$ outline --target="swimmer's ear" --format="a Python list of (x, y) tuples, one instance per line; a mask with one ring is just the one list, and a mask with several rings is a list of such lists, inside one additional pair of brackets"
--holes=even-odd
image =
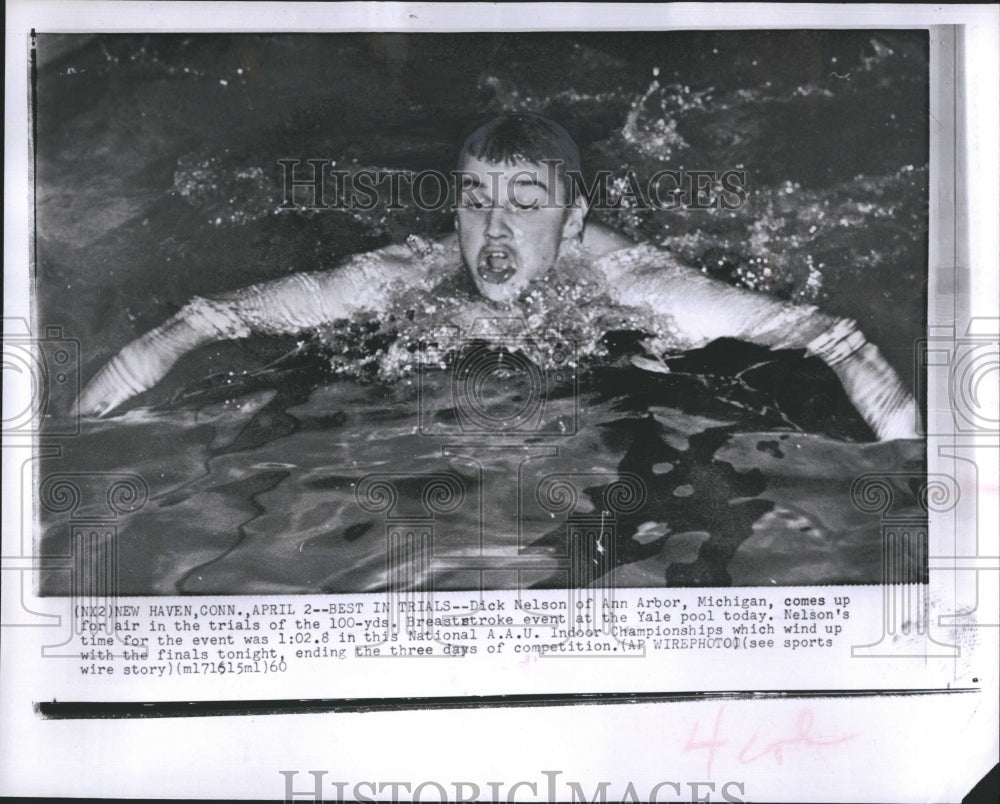
[(584, 224), (589, 209), (585, 198), (582, 193), (577, 193), (565, 221), (563, 225), (562, 235), (563, 239), (574, 239), (582, 236)]

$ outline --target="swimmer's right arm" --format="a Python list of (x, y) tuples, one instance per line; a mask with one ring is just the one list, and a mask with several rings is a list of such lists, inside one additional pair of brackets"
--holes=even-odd
[(78, 413), (87, 416), (106, 415), (131, 398), (156, 386), (183, 355), (205, 345), (222, 340), (247, 337), (253, 334), (297, 334), (365, 310), (381, 310), (388, 304), (392, 286), (398, 279), (412, 283), (423, 278), (413, 250), (406, 246), (389, 246), (348, 260), (343, 266), (324, 272), (295, 274), (278, 280), (254, 285), (212, 298), (195, 298), (164, 323), (127, 345), (92, 378), (77, 401)]
[(867, 341), (854, 321), (825, 314), (812, 305), (798, 305), (776, 299), (766, 294), (733, 287), (681, 265), (665, 254), (630, 268), (610, 262), (609, 283), (619, 301), (636, 306), (646, 305), (656, 314), (666, 315), (669, 322), (692, 347), (701, 346), (716, 338), (732, 337), (778, 349), (804, 349), (808, 354), (821, 358), (839, 378), (850, 400), (879, 439), (919, 438), (917, 404), (894, 370), (875, 346)]

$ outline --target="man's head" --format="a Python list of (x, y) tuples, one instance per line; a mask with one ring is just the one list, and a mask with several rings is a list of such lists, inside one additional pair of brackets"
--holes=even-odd
[(530, 281), (546, 272), (556, 260), (564, 243), (580, 236), (587, 210), (585, 202), (575, 192), (570, 176), (580, 172), (579, 150), (567, 132), (555, 122), (536, 114), (520, 113), (500, 116), (478, 129), (467, 139), (459, 157), (459, 179), (456, 222), (462, 256), (480, 293), (493, 301), (508, 301), (516, 297)]

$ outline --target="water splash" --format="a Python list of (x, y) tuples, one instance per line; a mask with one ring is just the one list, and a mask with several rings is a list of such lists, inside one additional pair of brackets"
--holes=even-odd
[[(479, 296), (465, 270), (454, 266), (433, 287), (399, 287), (389, 308), (378, 315), (366, 314), (322, 328), (316, 333), (317, 342), (329, 357), (333, 373), (351, 376), (371, 376), (386, 382), (413, 374), (419, 367), (448, 368), (464, 347), (475, 341), (486, 340), (513, 349), (527, 349), (533, 362), (544, 371), (568, 366), (576, 368), (608, 357), (607, 333), (625, 330), (644, 334), (646, 348), (655, 353), (684, 348), (685, 341), (669, 319), (652, 316), (649, 310), (614, 303), (590, 260), (574, 253), (562, 256), (545, 277), (532, 283), (511, 303), (493, 303)], [(494, 323), (484, 329), (478, 321), (513, 321), (506, 331), (498, 332)], [(422, 259), (441, 260), (441, 255), (435, 251)], [(567, 365), (567, 348), (572, 354)]]

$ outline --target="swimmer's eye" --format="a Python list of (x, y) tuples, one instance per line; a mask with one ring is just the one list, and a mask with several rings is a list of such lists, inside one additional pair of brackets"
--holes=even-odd
[[(524, 202), (512, 201), (508, 208), (518, 212), (528, 212), (537, 210), (541, 207), (541, 203), (537, 200), (533, 200), (529, 202)], [(467, 200), (462, 203), (462, 208), (471, 211), (486, 211), (494, 208), (494, 203), (477, 200), (472, 201)]]

